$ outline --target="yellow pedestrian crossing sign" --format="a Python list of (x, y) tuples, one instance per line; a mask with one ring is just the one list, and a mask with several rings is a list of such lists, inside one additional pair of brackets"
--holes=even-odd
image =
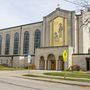
[(63, 52), (63, 61), (66, 62), (67, 60), (68, 54), (67, 56), (67, 51), (65, 49)]

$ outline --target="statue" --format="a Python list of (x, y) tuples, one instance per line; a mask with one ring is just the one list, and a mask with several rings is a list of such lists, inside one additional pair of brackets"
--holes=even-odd
[(59, 29), (58, 34), (59, 32), (59, 38), (63, 37), (62, 36), (62, 34), (63, 28), (62, 23), (59, 24)]

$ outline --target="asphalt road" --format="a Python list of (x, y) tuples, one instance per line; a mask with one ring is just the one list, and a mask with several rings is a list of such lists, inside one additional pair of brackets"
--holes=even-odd
[(18, 78), (14, 76), (16, 73), (20, 73), (20, 74), (22, 73), (18, 71), (18, 72), (13, 71), (15, 72), (11, 71), (13, 72), (4, 72), (6, 71), (2, 72), (0, 70), (0, 90), (90, 90), (90, 88), (88, 87), (75, 86), (63, 84), (57, 83), (46, 82), (42, 81), (30, 80), (31, 79), (27, 80), (29, 79)]

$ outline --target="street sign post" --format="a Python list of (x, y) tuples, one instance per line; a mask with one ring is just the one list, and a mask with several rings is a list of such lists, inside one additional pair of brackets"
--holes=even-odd
[(28, 74), (30, 74), (30, 71), (29, 66), (31, 62), (31, 55), (28, 55), (27, 60), (28, 58)]
[(28, 55), (28, 62), (30, 65), (31, 61), (31, 55)]

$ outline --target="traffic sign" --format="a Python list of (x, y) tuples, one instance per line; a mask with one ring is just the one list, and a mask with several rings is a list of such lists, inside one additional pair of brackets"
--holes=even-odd
[(66, 50), (64, 50), (63, 53), (63, 61), (66, 62), (67, 60), (68, 55)]
[(28, 63), (31, 63), (31, 55), (28, 55)]

